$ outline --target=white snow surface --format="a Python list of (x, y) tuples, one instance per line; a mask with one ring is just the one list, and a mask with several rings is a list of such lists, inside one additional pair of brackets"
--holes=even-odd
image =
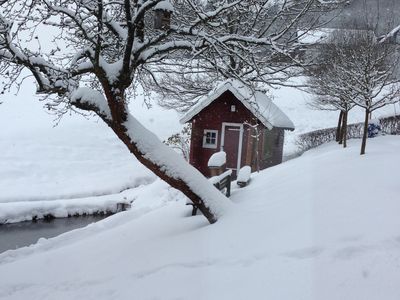
[(50, 239), (42, 239), (35, 245), (0, 254), (0, 299), (14, 300), (27, 299), (205, 299), (331, 299), (396, 300), (400, 298), (400, 219), (398, 215), (400, 208), (397, 170), (386, 166), (400, 166), (400, 138), (396, 136), (385, 136), (368, 140), (367, 155), (359, 156), (360, 140), (351, 140), (346, 150), (332, 143), (310, 151), (301, 157), (263, 171), (253, 177), (250, 185), (242, 189), (233, 189), (231, 198), (235, 208), (212, 226), (201, 216), (189, 216), (191, 210), (179, 196), (171, 193), (166, 185), (153, 186), (146, 190), (150, 199), (159, 199), (155, 195), (167, 195), (165, 199), (176, 200), (160, 202), (151, 209), (135, 208), (90, 225)]
[(208, 167), (220, 167), (225, 164), (226, 164), (226, 154), (224, 151), (220, 151), (211, 155), (211, 156), (208, 161)]
[(293, 130), (294, 128), (293, 123), (285, 113), (265, 94), (258, 91), (254, 91), (236, 79), (229, 79), (219, 84), (206, 96), (199, 100), (200, 101), (181, 117), (180, 122), (185, 123), (191, 120), (196, 115), (209, 105), (224, 93), (224, 92), (229, 91), (248, 109), (268, 128), (271, 129), (275, 127)]

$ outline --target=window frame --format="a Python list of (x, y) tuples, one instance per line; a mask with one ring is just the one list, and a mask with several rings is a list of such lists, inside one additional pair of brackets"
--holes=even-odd
[[(217, 149), (218, 141), (218, 130), (210, 129), (204, 129), (203, 132), (203, 140), (202, 147), (205, 148), (213, 149)], [(215, 144), (207, 143), (207, 133), (211, 133), (211, 134), (215, 133)], [(212, 140), (212, 137), (211, 138)]]

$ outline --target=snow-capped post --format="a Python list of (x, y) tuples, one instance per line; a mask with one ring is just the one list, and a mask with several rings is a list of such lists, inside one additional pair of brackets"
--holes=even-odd
[(226, 154), (224, 151), (220, 151), (213, 154), (211, 156), (208, 161), (208, 166), (210, 170), (211, 176), (216, 176), (220, 175), (225, 172), (226, 168)]
[(155, 29), (168, 30), (170, 29), (171, 17), (171, 16), (174, 11), (174, 10), (173, 6), (169, 0), (164, 0), (160, 2), (154, 7), (154, 27)]
[(244, 166), (239, 170), (237, 180), (237, 185), (241, 187), (244, 187), (249, 183), (251, 175), (251, 167), (247, 165), (245, 166)]

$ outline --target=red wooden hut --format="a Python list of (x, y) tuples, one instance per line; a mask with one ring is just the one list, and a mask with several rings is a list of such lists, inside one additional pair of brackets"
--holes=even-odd
[(190, 163), (206, 176), (210, 176), (210, 172), (207, 166), (207, 162), (213, 153), (220, 151), (226, 151), (227, 168), (232, 169), (234, 174), (243, 166), (247, 165), (251, 166), (252, 170), (263, 169), (281, 163), (283, 150), (284, 130), (294, 130), (294, 126), (290, 119), (278, 108), (266, 94), (252, 89), (237, 80), (227, 80), (219, 85), (207, 96), (203, 98), (180, 119), (181, 123), (191, 122), (192, 128), (190, 151)]

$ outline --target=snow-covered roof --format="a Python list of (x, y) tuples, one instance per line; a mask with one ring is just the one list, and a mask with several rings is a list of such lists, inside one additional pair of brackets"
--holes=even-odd
[(295, 128), (293, 122), (289, 119), (287, 115), (280, 110), (267, 95), (259, 91), (255, 91), (238, 80), (232, 79), (228, 79), (220, 84), (215, 88), (206, 96), (200, 99), (198, 103), (194, 106), (181, 117), (180, 122), (185, 123), (191, 120), (196, 115), (218, 98), (225, 92), (229, 91), (248, 109), (270, 130), (274, 127), (292, 130)]

